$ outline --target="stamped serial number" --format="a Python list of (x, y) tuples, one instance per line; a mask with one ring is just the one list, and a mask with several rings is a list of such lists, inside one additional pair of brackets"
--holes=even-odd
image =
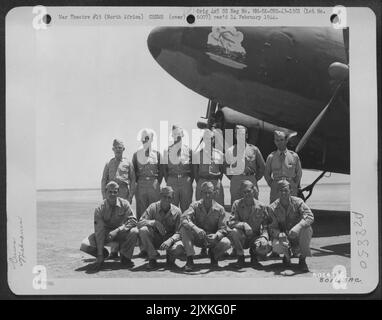
[(352, 213), (354, 216), (355, 220), (353, 223), (353, 227), (355, 228), (356, 242), (355, 244), (357, 248), (357, 254), (360, 259), (359, 263), (361, 268), (363, 269), (367, 269), (368, 267), (367, 261), (369, 257), (368, 246), (369, 248), (369, 241), (367, 238), (367, 230), (365, 229), (364, 222), (364, 216), (363, 214), (358, 212), (352, 211)]

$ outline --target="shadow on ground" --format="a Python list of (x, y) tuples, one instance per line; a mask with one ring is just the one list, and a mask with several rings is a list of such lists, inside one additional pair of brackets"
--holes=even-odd
[(273, 275), (280, 276), (294, 276), (296, 275), (310, 273), (308, 272), (302, 272), (299, 268), (297, 263), (295, 263), (287, 267), (281, 262), (278, 261), (264, 266), (262, 270), (268, 273), (272, 273)]
[(319, 248), (312, 248), (313, 254), (311, 254), (315, 257), (327, 256), (334, 255), (339, 255), (345, 257), (350, 258), (350, 241), (346, 243), (337, 244), (333, 245), (323, 246)]
[[(154, 272), (161, 272), (166, 271), (175, 274), (200, 276), (207, 275), (211, 273), (216, 274), (222, 273), (223, 277), (228, 274), (236, 275), (260, 272), (264, 272), (270, 276), (291, 276), (303, 274), (299, 269), (296, 258), (292, 259), (296, 261), (290, 266), (286, 267), (282, 262), (280, 257), (271, 257), (261, 260), (258, 264), (254, 265), (249, 262), (250, 256), (248, 253), (245, 257), (245, 264), (240, 268), (235, 267), (236, 258), (230, 256), (220, 261), (218, 267), (212, 267), (208, 258), (196, 255), (194, 261), (194, 270), (189, 272), (184, 272), (185, 259), (177, 260), (175, 267), (167, 267), (165, 259), (158, 258), (157, 263), (157, 268), (153, 269), (148, 269), (148, 261), (144, 259), (138, 259), (134, 260), (135, 266), (131, 268), (123, 267), (118, 259), (112, 260), (106, 260), (98, 273), (102, 278), (102, 274), (106, 274), (111, 271), (127, 270), (132, 274), (136, 273), (142, 276), (152, 274)], [(317, 252), (312, 256), (316, 257), (339, 254), (335, 252), (342, 246), (324, 246), (325, 250), (313, 249)], [(76, 272), (88, 274), (95, 274), (91, 267), (95, 261), (94, 257), (89, 259), (82, 259), (83, 262), (88, 264), (75, 269)], [(345, 250), (343, 248), (339, 250)]]

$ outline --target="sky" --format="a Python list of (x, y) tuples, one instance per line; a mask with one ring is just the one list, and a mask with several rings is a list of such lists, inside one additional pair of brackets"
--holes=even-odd
[[(152, 57), (147, 48), (147, 38), (152, 27), (132, 26), (84, 27), (53, 26), (43, 32), (35, 33), (29, 25), (19, 21), (8, 25), (7, 42), (7, 110), (21, 105), (34, 107), (35, 138), (33, 142), (35, 150), (35, 176), (37, 189), (84, 188), (99, 188), (103, 168), (105, 164), (113, 155), (111, 148), (113, 139), (118, 138), (124, 140), (126, 148), (125, 154), (129, 159), (140, 145), (137, 137), (140, 130), (147, 127), (159, 132), (160, 121), (167, 121), (169, 132), (171, 124), (178, 124), (191, 134), (201, 116), (205, 115), (208, 100), (182, 85), (163, 70)], [(324, 178), (322, 182), (349, 182), (349, 176), (333, 174), (330, 179)], [(320, 173), (304, 171), (303, 183), (310, 183)], [(32, 139), (22, 132), (21, 136), (27, 139)]]

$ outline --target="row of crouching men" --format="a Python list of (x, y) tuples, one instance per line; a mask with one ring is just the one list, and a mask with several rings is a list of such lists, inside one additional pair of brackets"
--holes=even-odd
[[(141, 251), (139, 255), (148, 259), (147, 269), (154, 270), (158, 268), (158, 250), (166, 250), (166, 266), (170, 269), (177, 268), (176, 259), (186, 259), (185, 272), (193, 271), (196, 267), (194, 260), (196, 246), (201, 248), (201, 255), (208, 255), (212, 268), (218, 268), (218, 261), (227, 257), (227, 250), (232, 249), (238, 261), (230, 265), (234, 268), (241, 268), (245, 267), (244, 249), (249, 249), (251, 265), (255, 267), (262, 267), (258, 260), (264, 260), (270, 255), (282, 255), (284, 265), (290, 265), (292, 256), (299, 256), (299, 267), (302, 272), (308, 272), (306, 257), (310, 256), (310, 242), (312, 234), (313, 213), (303, 201), (296, 196), (301, 177), (301, 165), (297, 154), (286, 149), (287, 138), (284, 132), (275, 131), (275, 142), (277, 150), (269, 155), (265, 164), (260, 151), (256, 146), (246, 143), (241, 159), (237, 154), (239, 149), (236, 145), (227, 150), (224, 165), (220, 158), (222, 154), (213, 145), (209, 153), (200, 151), (200, 163), (192, 164), (192, 151), (182, 143), (182, 128), (173, 127), (174, 144), (170, 146), (164, 156), (169, 160), (165, 166), (159, 153), (151, 149), (152, 133), (148, 130), (142, 131), (142, 148), (135, 153), (131, 162), (123, 157), (124, 145), (120, 140), (114, 140), (113, 145), (114, 157), (105, 166), (102, 178), (102, 195), (104, 200), (94, 213), (94, 233), (82, 241), (81, 250), (96, 257), (96, 262), (90, 267), (94, 271), (99, 271), (107, 258), (117, 258), (119, 251), (121, 264), (125, 268), (134, 268), (132, 259), (134, 248), (138, 242)], [(231, 213), (227, 215), (223, 206), (224, 198), (221, 180), (224, 173), (229, 178), (232, 204)], [(271, 204), (267, 206), (258, 200), (258, 188), (257, 183), (263, 176), (271, 188), (270, 200)], [(229, 170), (238, 165), (239, 160), (243, 160), (241, 174), (232, 174), (233, 170)], [(193, 189), (191, 183), (196, 180), (196, 201), (192, 202)], [(132, 210), (130, 205), (135, 194), (136, 201), (136, 215)], [(166, 187), (159, 188), (163, 178), (166, 182)], [(111, 245), (110, 255), (105, 245)], [(208, 156), (208, 161), (202, 158)]]

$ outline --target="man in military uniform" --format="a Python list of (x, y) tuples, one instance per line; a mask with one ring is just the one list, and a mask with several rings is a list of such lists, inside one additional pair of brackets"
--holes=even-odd
[(305, 258), (311, 256), (310, 245), (313, 231), (311, 226), (314, 221), (313, 213), (303, 200), (297, 197), (291, 196), (291, 192), (290, 183), (286, 180), (280, 180), (277, 184), (279, 194), (279, 198), (269, 206), (269, 215), (271, 222), (269, 231), (273, 240), (272, 241), (273, 252), (284, 255), (283, 263), (289, 266), (292, 253), (299, 256), (299, 266), (304, 273), (309, 271)]
[(212, 183), (216, 191), (215, 195), (215, 199), (220, 205), (224, 206), (224, 192), (221, 180), (222, 180), (223, 174), (225, 170), (224, 163), (224, 157), (223, 153), (219, 150), (215, 148), (215, 141), (214, 132), (210, 130), (206, 129), (204, 135), (203, 140), (205, 144), (203, 149), (199, 153), (198, 163), (193, 164), (194, 177), (197, 183), (196, 188), (196, 200), (200, 200), (202, 196), (201, 195), (201, 187), (204, 182), (208, 181)]
[[(119, 186), (119, 192), (118, 196), (129, 201), (130, 205), (135, 192), (136, 183), (135, 172), (134, 168), (132, 164), (127, 158), (123, 157), (123, 152), (126, 150), (122, 141), (114, 138), (112, 151), (113, 150), (115, 157), (105, 164), (102, 177), (101, 184), (101, 190), (103, 199), (107, 198), (106, 197), (106, 186), (108, 182), (112, 181), (116, 182)], [(117, 243), (111, 243), (111, 252), (108, 259), (114, 259), (118, 258), (118, 251), (119, 249)]]
[(152, 270), (158, 267), (156, 260), (158, 253), (155, 249), (165, 250), (167, 251), (166, 258), (167, 266), (170, 268), (174, 267), (174, 264), (176, 256), (173, 252), (175, 248), (173, 246), (180, 238), (179, 229), (181, 212), (179, 208), (171, 203), (173, 201), (174, 193), (173, 189), (169, 186), (161, 188), (160, 195), (160, 201), (153, 203), (146, 209), (138, 223), (139, 235), (144, 251), (146, 251), (148, 255), (148, 269)]
[(264, 177), (271, 189), (270, 196), (270, 203), (274, 202), (278, 197), (277, 183), (281, 180), (286, 180), (290, 183), (291, 193), (292, 196), (297, 196), (298, 187), (299, 187), (302, 175), (301, 163), (298, 154), (287, 149), (287, 137), (285, 132), (279, 131), (274, 131), (274, 142), (278, 150), (271, 153), (267, 158), (265, 168)]
[[(180, 231), (182, 244), (187, 257), (187, 260), (184, 271), (188, 272), (194, 270), (194, 263), (193, 258), (195, 254), (194, 245), (201, 247), (208, 247), (211, 264), (213, 268), (218, 266), (218, 261), (231, 246), (230, 240), (226, 237), (227, 233), (226, 225), (224, 221), (225, 217), (225, 212), (223, 207), (214, 200), (215, 191), (212, 182), (204, 182), (201, 187), (201, 200), (193, 202), (187, 210), (182, 214)], [(178, 245), (175, 249), (179, 249)]]
[(184, 135), (183, 133), (183, 129), (177, 126), (173, 126), (172, 131), (172, 136), (174, 140), (174, 144), (170, 146), (163, 156), (167, 160), (167, 164), (163, 166), (164, 170), (164, 175), (167, 185), (172, 187), (174, 191), (173, 204), (180, 207), (182, 212), (186, 210), (192, 202), (193, 190), (192, 154), (192, 150), (187, 146), (183, 144), (182, 139)]
[[(263, 176), (265, 168), (265, 161), (259, 149), (255, 146), (246, 142), (248, 138), (248, 132), (246, 127), (238, 125), (235, 128), (237, 143), (231, 147), (226, 152), (226, 162), (228, 167), (226, 174), (230, 181), (231, 204), (242, 197), (241, 192), (241, 183), (246, 180), (251, 181), (257, 190), (257, 183)], [(257, 200), (258, 198), (258, 192), (254, 195)]]
[(136, 183), (135, 173), (134, 168), (131, 162), (122, 155), (125, 149), (123, 142), (120, 140), (114, 139), (113, 144), (113, 151), (115, 156), (108, 162), (106, 164), (104, 168), (101, 182), (101, 186), (102, 196), (104, 200), (106, 197), (106, 187), (107, 183), (111, 181), (115, 181), (119, 186), (119, 192), (118, 196), (127, 200), (131, 203), (134, 195)]
[(132, 162), (134, 167), (137, 183), (136, 194), (135, 192), (137, 209), (137, 219), (140, 219), (141, 216), (146, 209), (151, 203), (159, 201), (160, 197), (160, 185), (163, 178), (163, 171), (159, 152), (152, 149), (152, 145), (154, 134), (150, 129), (144, 129), (141, 133), (141, 141), (143, 146), (138, 151), (134, 153)]
[(254, 198), (257, 188), (250, 180), (246, 180), (241, 183), (241, 191), (243, 198), (235, 201), (232, 207), (232, 213), (228, 225), (232, 230), (229, 231), (229, 237), (236, 251), (238, 258), (237, 263), (232, 266), (237, 268), (241, 268), (245, 265), (244, 253), (244, 249), (250, 248), (251, 264), (256, 266), (259, 265), (257, 256), (261, 256), (264, 257), (271, 249), (269, 244), (268, 227), (268, 218), (266, 206)]
[(107, 255), (107, 251), (104, 247), (104, 245), (114, 241), (118, 242), (120, 247), (121, 264), (126, 267), (131, 268), (135, 265), (131, 260), (134, 248), (138, 238), (138, 230), (136, 227), (137, 221), (131, 209), (128, 201), (117, 196), (120, 188), (116, 182), (112, 181), (106, 185), (106, 198), (100, 206), (95, 209), (94, 218), (94, 223), (95, 233), (84, 239), (79, 249), (97, 258), (96, 262), (91, 267), (93, 271), (98, 272), (101, 268), (104, 261)]

